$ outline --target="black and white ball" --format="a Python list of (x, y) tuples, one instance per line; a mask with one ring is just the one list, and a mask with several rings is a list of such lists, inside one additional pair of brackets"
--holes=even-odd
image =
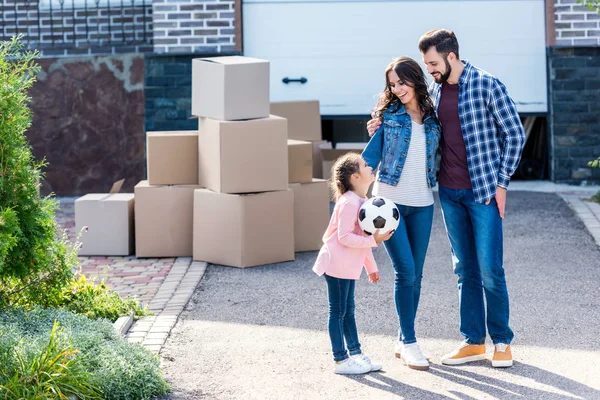
[(399, 211), (394, 202), (384, 197), (379, 196), (375, 196), (366, 201), (361, 207), (359, 211), (358, 218), (359, 225), (366, 234), (371, 235), (378, 229), (381, 233), (385, 233), (389, 231), (397, 229), (400, 219)]

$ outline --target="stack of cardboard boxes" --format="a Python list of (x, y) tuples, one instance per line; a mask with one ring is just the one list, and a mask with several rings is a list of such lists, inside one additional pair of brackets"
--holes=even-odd
[(287, 120), (269, 114), (269, 63), (264, 60), (236, 56), (192, 60), (192, 114), (199, 117), (199, 184), (205, 188), (194, 192), (194, 212), (193, 259), (231, 266), (244, 267), (294, 260), (294, 194), (288, 187)]
[[(169, 257), (192, 256), (194, 260), (239, 267), (246, 267), (293, 260), (296, 252), (318, 250), (329, 218), (329, 201), (326, 181), (313, 179), (313, 154), (321, 138), (318, 102), (298, 102), (285, 104), (290, 112), (271, 110), (269, 99), (269, 63), (264, 60), (237, 56), (197, 59), (192, 61), (192, 114), (198, 118), (198, 131), (148, 132), (146, 142), (148, 179), (135, 185), (135, 207), (132, 195), (123, 200), (121, 224), (101, 231), (106, 239), (135, 217), (135, 249), (137, 257)], [(94, 250), (88, 255), (124, 255), (132, 252), (130, 243), (128, 248), (119, 250), (119, 254), (108, 249)], [(92, 219), (76, 210), (76, 219), (87, 226)], [(307, 139), (311, 141), (288, 140), (288, 120), (292, 139)], [(126, 233), (132, 244), (133, 228)], [(92, 241), (103, 241), (100, 236)], [(284, 116), (273, 115), (275, 111)]]

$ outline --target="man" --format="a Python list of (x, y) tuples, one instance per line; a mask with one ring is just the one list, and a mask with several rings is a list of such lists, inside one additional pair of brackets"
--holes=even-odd
[[(426, 32), (419, 40), (419, 47), (428, 71), (434, 79), (429, 89), (442, 129), (439, 187), (440, 202), (451, 247), (454, 270), (458, 277), (460, 312), (460, 331), (466, 340), (454, 351), (441, 358), (444, 365), (458, 365), (486, 358), (485, 342), (486, 336), (486, 311), (484, 307), (484, 292), (487, 305), (487, 329), (494, 344), (493, 367), (511, 367), (513, 362), (510, 344), (514, 335), (509, 326), (509, 302), (503, 265), (503, 244), (502, 221), (505, 213), (506, 193), (510, 178), (518, 165), (525, 140), (524, 131), (513, 100), (509, 97), (504, 86), (497, 78), (465, 61), (460, 61), (458, 41), (453, 32), (444, 28)], [(376, 131), (380, 122), (374, 118), (367, 124), (370, 136)]]

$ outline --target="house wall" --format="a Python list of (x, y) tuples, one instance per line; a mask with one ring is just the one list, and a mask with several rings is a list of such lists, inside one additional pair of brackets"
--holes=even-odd
[(554, 0), (554, 25), (555, 35), (548, 48), (549, 103), (548, 124), (550, 135), (550, 179), (554, 181), (578, 183), (585, 181), (600, 182), (600, 169), (593, 170), (587, 166), (587, 162), (600, 156), (600, 114), (597, 109), (600, 102), (600, 15), (597, 11), (589, 11), (587, 7), (576, 4), (576, 0)]
[[(3, 0), (0, 4), (0, 40), (6, 40), (14, 35), (22, 34), (29, 47), (37, 49), (46, 57), (77, 55), (108, 54), (152, 51), (152, 13), (151, 0), (134, 0), (133, 7), (130, 0), (124, 1), (124, 6), (102, 7), (96, 9), (94, 1), (88, 0), (88, 9), (78, 6), (80, 0), (64, 1), (62, 9), (58, 0), (52, 0), (52, 9), (49, 8), (50, 0), (41, 4), (39, 0), (28, 1), (20, 0)], [(76, 7), (72, 7), (75, 1)]]
[(596, 11), (591, 11), (585, 6), (577, 4), (577, 0), (554, 0), (554, 7), (555, 11), (554, 16), (555, 37), (557, 46), (595, 46), (600, 45), (600, 14)]
[(551, 78), (549, 93), (549, 125), (552, 139), (550, 152), (551, 168), (551, 179), (555, 181), (580, 182), (584, 180), (600, 180), (600, 169), (593, 170), (587, 167), (587, 162), (600, 156), (600, 114), (597, 107), (600, 102), (600, 47), (554, 47), (549, 49), (548, 64)]
[(241, 50), (241, 37), (240, 0), (175, 0), (153, 0), (154, 38), (154, 53), (226, 53)]

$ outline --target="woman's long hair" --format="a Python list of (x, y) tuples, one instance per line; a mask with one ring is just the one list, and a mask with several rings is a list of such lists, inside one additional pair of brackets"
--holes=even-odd
[(397, 111), (402, 105), (400, 99), (392, 93), (388, 75), (391, 70), (395, 71), (401, 82), (414, 88), (419, 106), (424, 116), (429, 115), (434, 116), (434, 106), (428, 92), (427, 82), (424, 74), (418, 63), (414, 60), (408, 57), (403, 56), (394, 59), (387, 67), (385, 71), (385, 87), (383, 92), (379, 95), (379, 99), (375, 109), (376, 114), (380, 119), (383, 115), (383, 112), (389, 110), (393, 112)]

